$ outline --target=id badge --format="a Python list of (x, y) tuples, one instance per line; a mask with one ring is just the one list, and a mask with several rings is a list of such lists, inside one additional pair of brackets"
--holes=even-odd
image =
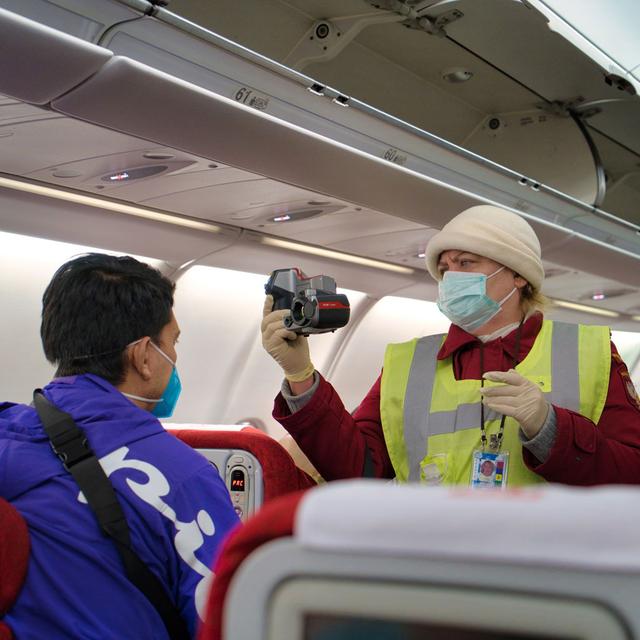
[(470, 483), (473, 488), (505, 488), (507, 481), (509, 454), (508, 452), (493, 453), (479, 450), (473, 451), (472, 466), (472, 470)]

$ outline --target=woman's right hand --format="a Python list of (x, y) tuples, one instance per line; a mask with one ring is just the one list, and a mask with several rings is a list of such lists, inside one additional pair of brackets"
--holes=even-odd
[(289, 310), (280, 310), (272, 311), (273, 303), (273, 297), (269, 294), (265, 299), (263, 310), (263, 319), (261, 324), (262, 344), (265, 349), (283, 369), (286, 379), (292, 382), (301, 382), (313, 376), (314, 368), (310, 358), (308, 339), (301, 335), (287, 329), (284, 324), (284, 318), (291, 314)]

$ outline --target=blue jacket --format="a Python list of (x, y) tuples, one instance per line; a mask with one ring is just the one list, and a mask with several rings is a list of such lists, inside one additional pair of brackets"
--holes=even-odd
[[(107, 639), (156, 640), (168, 637), (161, 619), (147, 599), (127, 580), (113, 540), (102, 535), (96, 520), (73, 479), (54, 454), (34, 408), (25, 405), (0, 403), (0, 495), (13, 504), (28, 522), (32, 545), (27, 579), (16, 603), (5, 619), (19, 640)], [(152, 414), (137, 407), (110, 384), (93, 374), (56, 379), (44, 389), (46, 397), (60, 409), (70, 414), (86, 435), (117, 493), (129, 524), (133, 548), (171, 594), (193, 635), (204, 604), (214, 557), (226, 535), (238, 522), (226, 487), (213, 466), (202, 456), (169, 434)]]

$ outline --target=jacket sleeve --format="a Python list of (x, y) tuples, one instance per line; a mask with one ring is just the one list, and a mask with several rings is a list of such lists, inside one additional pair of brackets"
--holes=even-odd
[(557, 418), (557, 432), (555, 442), (546, 461), (541, 464), (529, 451), (523, 450), (524, 460), (528, 467), (548, 481), (576, 485), (617, 484), (640, 484), (640, 403), (626, 367), (612, 342), (612, 362), (607, 399), (603, 412), (597, 425), (584, 416), (561, 407), (554, 407)]
[(327, 481), (341, 479), (362, 477), (367, 449), (373, 466), (374, 476), (381, 478), (391, 478), (395, 476), (385, 444), (380, 415), (380, 377), (352, 416), (346, 409), (336, 391), (321, 375), (320, 384), (310, 401), (292, 415), (281, 393), (275, 399), (273, 417), (289, 432), (323, 478)]

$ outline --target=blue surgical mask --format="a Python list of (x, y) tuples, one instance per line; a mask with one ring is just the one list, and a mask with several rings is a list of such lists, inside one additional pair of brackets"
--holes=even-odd
[[(154, 342), (149, 342), (160, 354), (172, 364), (173, 368), (172, 372), (161, 398), (157, 399), (153, 399), (142, 397), (122, 392), (127, 397), (141, 401), (155, 404), (154, 408), (150, 413), (159, 418), (167, 418), (172, 416), (182, 389), (181, 382), (177, 370), (175, 362), (168, 357)], [(127, 346), (134, 346), (139, 340), (132, 343)]]
[(496, 302), (486, 294), (487, 279), (496, 275), (506, 267), (503, 266), (489, 276), (479, 273), (460, 272), (446, 271), (439, 285), (439, 297), (437, 304), (440, 311), (454, 324), (469, 332), (471, 332), (487, 323), (498, 314), (502, 306), (516, 291), (516, 287), (500, 301)]

